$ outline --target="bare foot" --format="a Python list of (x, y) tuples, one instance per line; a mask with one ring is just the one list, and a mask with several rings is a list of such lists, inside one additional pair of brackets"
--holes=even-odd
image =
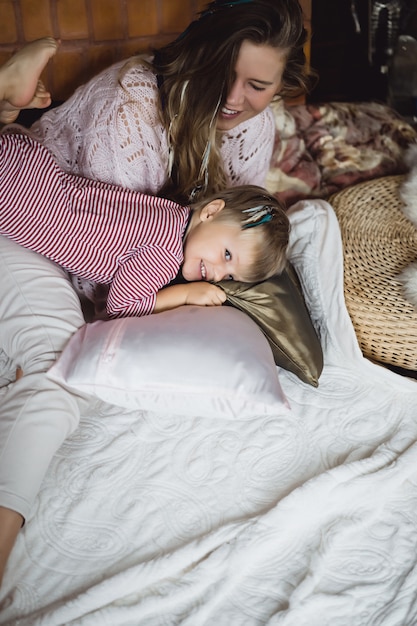
[(20, 110), (24, 108), (46, 108), (51, 102), (51, 97), (39, 77), (50, 58), (56, 53), (59, 44), (53, 37), (47, 37), (29, 43), (10, 58), (0, 69), (0, 122), (9, 123), (15, 120)]
[(9, 557), (16, 540), (19, 532), (24, 520), (20, 514), (10, 509), (0, 506), (0, 586), (1, 584), (5, 568)]
[[(34, 108), (38, 108), (40, 109), (48, 107), (51, 103), (51, 95), (46, 89), (42, 81), (38, 80), (33, 98), (24, 108), (27, 109)], [(14, 122), (18, 116), (21, 109), (11, 105), (6, 101), (0, 102), (0, 124), (9, 124)]]

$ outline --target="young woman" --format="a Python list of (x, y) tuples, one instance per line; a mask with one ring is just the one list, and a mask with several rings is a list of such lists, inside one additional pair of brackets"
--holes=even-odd
[(275, 131), (274, 119), (269, 105), (274, 98), (297, 95), (307, 90), (309, 81), (304, 52), (306, 37), (299, 0), (216, 0), (172, 43), (156, 51), (148, 60), (137, 58), (115, 64), (78, 89), (66, 103), (44, 114), (32, 129), (42, 143), (50, 149), (63, 170), (146, 193), (167, 195), (182, 202), (235, 185), (248, 184), (264, 185), (272, 153)]

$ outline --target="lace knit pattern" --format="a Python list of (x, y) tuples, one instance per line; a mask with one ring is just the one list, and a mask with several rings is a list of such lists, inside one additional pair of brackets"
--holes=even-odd
[[(147, 67), (121, 61), (108, 68), (78, 89), (68, 101), (59, 107), (45, 113), (32, 128), (33, 133), (55, 156), (60, 166), (67, 171), (105, 182), (115, 184), (146, 193), (156, 194), (166, 181), (168, 152), (167, 137), (158, 114), (158, 89), (155, 75)], [(242, 184), (255, 184), (264, 185), (272, 154), (275, 129), (274, 118), (270, 108), (224, 135), (221, 150), (228, 179), (231, 186)]]

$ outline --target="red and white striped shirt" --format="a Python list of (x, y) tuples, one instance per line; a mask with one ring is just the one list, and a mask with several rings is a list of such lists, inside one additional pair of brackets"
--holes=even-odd
[(147, 315), (153, 311), (157, 292), (175, 277), (183, 261), (183, 238), (191, 210), (174, 202), (69, 174), (60, 169), (49, 151), (28, 135), (14, 132), (0, 133), (0, 233), (22, 245), (47, 257), (72, 273), (95, 282), (110, 285), (107, 303), (107, 312), (110, 317)]

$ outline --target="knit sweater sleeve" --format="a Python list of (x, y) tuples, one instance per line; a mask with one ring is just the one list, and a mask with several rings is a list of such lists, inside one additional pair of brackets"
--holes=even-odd
[(64, 170), (90, 178), (144, 192), (156, 194), (166, 181), (168, 152), (166, 134), (159, 118), (158, 107), (158, 90), (154, 74), (142, 65), (120, 62), (107, 69), (76, 90), (72, 97), (59, 107), (46, 112), (32, 128), (35, 135), (55, 156), (59, 164)]
[(231, 186), (250, 184), (265, 186), (266, 178), (269, 169), (273, 151), (276, 130), (274, 116), (271, 108), (267, 107), (262, 113), (239, 125), (231, 131), (224, 133), (222, 140), (221, 152), (223, 159), (228, 180)]

